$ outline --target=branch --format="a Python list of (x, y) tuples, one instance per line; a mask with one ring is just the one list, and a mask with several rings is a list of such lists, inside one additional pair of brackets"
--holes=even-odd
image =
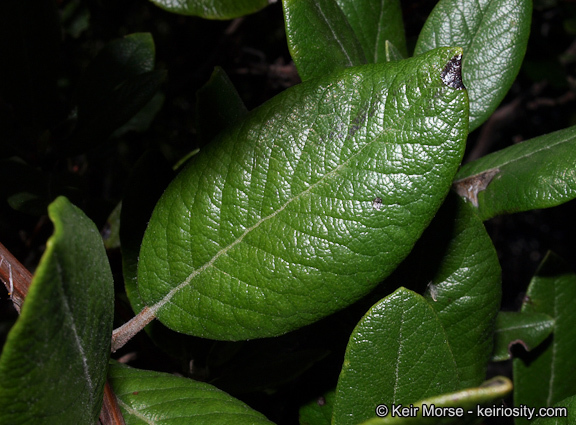
[(140, 313), (120, 327), (113, 331), (111, 347), (111, 351), (115, 352), (122, 347), (134, 336), (155, 318), (154, 312), (148, 307), (144, 307)]
[(0, 278), (6, 287), (16, 310), (20, 313), (21, 308), (29, 288), (32, 279), (32, 275), (10, 252), (4, 245), (0, 243)]
[(100, 415), (100, 422), (104, 425), (125, 425), (125, 422), (119, 407), (116, 396), (111, 387), (107, 381), (104, 388), (104, 396), (102, 408)]

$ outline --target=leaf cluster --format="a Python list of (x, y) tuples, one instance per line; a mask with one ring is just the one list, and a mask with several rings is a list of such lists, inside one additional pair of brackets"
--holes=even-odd
[[(542, 3), (525, 0), (466, 1), (440, 0), (414, 30), (409, 7), (397, 0), (284, 0), (276, 6), (265, 0), (203, 0), (138, 2), (140, 10), (152, 11), (155, 27), (142, 23), (127, 35), (109, 37), (97, 19), (106, 7), (70, 0), (63, 4), (9, 0), (0, 5), (0, 47), (11, 66), (0, 69), (0, 170), (3, 180), (1, 225), (37, 229), (46, 244), (30, 250), (31, 280), (4, 246), (0, 245), (0, 276), (20, 313), (7, 328), (0, 359), (0, 423), (180, 423), (423, 424), (480, 423), (477, 407), (500, 405), (556, 408), (557, 418), (538, 417), (536, 424), (554, 423), (575, 416), (574, 351), (576, 273), (556, 253), (548, 253), (532, 277), (520, 307), (511, 311), (494, 237), (486, 230), (504, 215), (567, 205), (576, 197), (576, 127), (555, 128), (503, 149), (482, 148), (498, 120), (516, 101), (510, 99), (523, 78), (532, 78), (538, 69), (529, 52)], [(264, 66), (251, 62), (248, 71), (268, 75), (265, 103), (254, 92), (244, 97), (245, 81), (200, 58), (196, 76), (178, 68), (183, 46), (168, 46), (166, 23), (190, 22), (193, 34), (232, 34), (244, 22), (263, 22), (271, 10), (283, 16), (283, 27), (251, 27), (257, 38), (285, 41), (290, 60)], [(191, 92), (193, 107), (183, 108), (193, 141), (170, 140), (179, 125), (169, 115), (183, 99), (178, 90)], [(223, 38), (218, 45), (195, 40), (192, 52), (216, 58), (242, 50)], [(87, 58), (81, 73), (59, 68), (61, 52)], [(426, 416), (423, 412), (432, 405), (447, 412), (464, 411), (464, 416)], [(413, 407), (411, 416), (389, 413), (398, 405)], [(6, 246), (14, 246), (15, 232), (6, 232)], [(198, 83), (178, 84), (181, 72)], [(506, 364), (508, 378), (493, 371)], [(521, 415), (513, 422), (528, 423)]]

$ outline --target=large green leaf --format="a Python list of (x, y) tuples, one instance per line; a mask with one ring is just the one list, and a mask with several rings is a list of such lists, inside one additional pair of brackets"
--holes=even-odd
[[(521, 311), (525, 313), (545, 313), (555, 319), (553, 335), (536, 349), (519, 358), (514, 359), (513, 366), (515, 387), (514, 392), (514, 402), (516, 406), (522, 405), (537, 407), (551, 406), (565, 398), (576, 394), (576, 383), (574, 379), (576, 343), (576, 311), (572, 303), (576, 297), (576, 274), (558, 257), (551, 253), (546, 256), (529, 286)], [(529, 423), (525, 418), (517, 418), (516, 424)]]
[(315, 77), (321, 77), (333, 72), (337, 69), (365, 64), (366, 60), (361, 44), (345, 16), (335, 0), (284, 0), (283, 5), (288, 46), (293, 60), (303, 81)]
[(96, 422), (100, 412), (110, 348), (113, 314), (113, 280), (100, 234), (92, 222), (65, 198), (60, 197), (49, 206), (49, 215), (54, 223), (55, 229), (33, 279), (19, 318), (9, 334), (0, 359), (0, 424), (91, 424)]
[(387, 41), (393, 45), (398, 49), (402, 56), (407, 57), (407, 52), (401, 6), (399, 0), (385, 0), (377, 2), (370, 0), (336, 0), (354, 31), (363, 49), (366, 58), (369, 63), (374, 63), (387, 62), (386, 45)]
[(485, 156), (462, 167), (456, 176), (455, 190), (470, 201), (478, 210), (480, 217), (485, 220), (501, 214), (518, 212), (560, 205), (576, 197), (576, 174), (573, 169), (576, 158), (576, 125), (569, 128), (535, 138), (512, 146)]
[(554, 319), (548, 315), (543, 313), (507, 312), (500, 312), (496, 320), (495, 343), (493, 361), (499, 361), (508, 360), (511, 356), (510, 350), (513, 344), (521, 344), (528, 352), (536, 347), (546, 339), (551, 333), (554, 327)]
[(374, 418), (365, 421), (360, 425), (449, 425), (453, 424), (460, 425), (481, 423), (483, 417), (498, 416), (498, 411), (492, 408), (498, 409), (506, 406), (498, 406), (494, 403), (499, 401), (512, 390), (512, 382), (506, 377), (496, 377), (485, 382), (478, 387), (470, 388), (452, 393), (444, 394), (426, 399), (403, 407), (411, 407), (407, 415), (399, 414), (392, 410), (393, 406), (379, 405), (379, 410), (382, 417)]
[(215, 425), (219, 424), (258, 425), (272, 424), (263, 415), (222, 391), (208, 384), (181, 377), (159, 372), (134, 369), (117, 363), (110, 363), (109, 380), (118, 400), (126, 425), (153, 424), (168, 424), (179, 425), (198, 424)]
[(427, 398), (459, 389), (458, 368), (447, 340), (447, 336), (437, 314), (423, 297), (404, 288), (400, 288), (372, 307), (359, 323), (352, 334), (347, 349), (337, 387), (332, 419), (335, 425), (346, 424), (357, 424), (375, 416), (375, 407), (381, 404), (408, 404)]
[(171, 0), (150, 0), (156, 5), (171, 12), (186, 15), (193, 15), (208, 19), (215, 19), (219, 20), (232, 19), (253, 13), (259, 11), (275, 0), (181, 0), (176, 2)]
[(440, 205), (462, 156), (467, 126), (466, 91), (444, 83), (446, 74), (457, 74), (459, 49), (442, 48), (410, 60), (346, 69), (322, 79), (312, 80), (290, 89), (250, 113), (245, 120), (221, 134), (208, 148), (191, 159), (186, 169), (171, 183), (156, 207), (143, 240), (138, 273), (138, 289), (143, 300), (163, 323), (178, 331), (211, 338), (233, 340), (277, 335), (313, 322), (359, 299), (391, 272), (408, 253)]
[(500, 103), (510, 88), (521, 66), (526, 49), (530, 28), (532, 5), (531, 0), (481, 0), (477, 1), (441, 0), (428, 18), (420, 34), (415, 50), (416, 55), (440, 46), (461, 46), (464, 51), (462, 78), (470, 96), (470, 131), (476, 128), (488, 118)]

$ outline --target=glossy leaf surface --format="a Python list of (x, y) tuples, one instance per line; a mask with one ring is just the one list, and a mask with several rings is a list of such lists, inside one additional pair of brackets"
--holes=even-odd
[(407, 52), (401, 6), (399, 0), (387, 0), (376, 2), (369, 0), (336, 0), (347, 19), (362, 47), (368, 63), (379, 63), (388, 61), (386, 53), (386, 42), (393, 44), (403, 57), (407, 57)]
[(457, 365), (448, 343), (446, 334), (435, 312), (422, 296), (404, 288), (399, 288), (395, 292), (374, 305), (359, 323), (351, 336), (347, 349), (337, 387), (332, 420), (335, 425), (360, 423), (375, 416), (375, 408), (380, 404), (408, 404), (427, 398), (457, 390), (459, 385)]
[(237, 125), (225, 131), (203, 151), (194, 157), (168, 188), (155, 209), (143, 241), (138, 272), (139, 294), (161, 322), (178, 331), (211, 338), (235, 340), (282, 334), (315, 321), (356, 301), (389, 274), (410, 250), (439, 207), (461, 159), (467, 127), (466, 91), (446, 85), (441, 77), (446, 67), (454, 67), (453, 58), (460, 54), (459, 49), (440, 49), (406, 61), (352, 68), (291, 88), (252, 112)]
[(192, 423), (197, 424), (221, 424), (256, 425), (273, 424), (262, 415), (245, 404), (213, 386), (205, 383), (165, 373), (135, 369), (116, 363), (111, 363), (108, 377), (118, 400), (126, 425), (159, 424), (187, 425)]
[(576, 174), (574, 166), (576, 159), (576, 126), (535, 138), (512, 146), (485, 156), (463, 166), (456, 176), (455, 189), (460, 195), (465, 197), (476, 207), (481, 218), (486, 220), (497, 215), (550, 207), (562, 204), (576, 197)]
[[(507, 378), (503, 377), (495, 377), (485, 382), (478, 387), (470, 388), (452, 393), (444, 394), (426, 399), (413, 404), (414, 408), (418, 408), (416, 415), (408, 417), (392, 416), (389, 412), (388, 416), (381, 418), (375, 418), (365, 421), (360, 425), (448, 425), (455, 424), (459, 425), (472, 424), (476, 424), (481, 421), (475, 415), (479, 407), (488, 406), (498, 406), (498, 402), (510, 392), (513, 386), (511, 381)], [(463, 410), (461, 417), (453, 413), (453, 416), (447, 413), (430, 415), (430, 413), (424, 414), (424, 405), (429, 409), (432, 405), (437, 408), (441, 409), (446, 408), (450, 411), (455, 412), (459, 408)]]
[(488, 118), (500, 103), (510, 88), (521, 66), (525, 52), (530, 31), (532, 4), (530, 0), (483, 0), (477, 1), (441, 0), (429, 16), (420, 34), (414, 53), (416, 55), (440, 46), (458, 46), (463, 48), (463, 82), (469, 92), (470, 100), (470, 131), (474, 130)]
[(49, 214), (56, 228), (33, 278), (19, 318), (9, 334), (0, 358), (0, 424), (14, 424), (95, 423), (100, 412), (110, 348), (113, 314), (113, 285), (112, 276), (100, 234), (92, 222), (65, 198), (60, 197), (49, 206)]
[(300, 78), (304, 81), (311, 78), (324, 76), (337, 70), (343, 68), (365, 64), (366, 60), (362, 46), (350, 24), (335, 0), (284, 0), (283, 4), (287, 39), (291, 56), (298, 70)]
[(184, 15), (191, 15), (209, 19), (223, 20), (236, 18), (256, 12), (265, 7), (275, 0), (175, 0), (150, 0), (156, 5), (168, 11)]
[[(573, 301), (576, 297), (576, 274), (556, 255), (549, 253), (540, 266), (530, 284), (521, 311), (525, 313), (545, 313), (555, 320), (553, 335), (536, 349), (519, 358), (514, 359), (513, 368), (515, 386), (514, 391), (514, 399), (515, 405), (539, 406), (538, 407), (552, 406), (563, 399), (576, 394), (576, 386), (573, 376), (576, 365), (574, 354), (576, 350), (576, 311), (573, 306)], [(517, 418), (516, 424), (530, 423), (524, 418)]]
[(543, 313), (507, 312), (500, 312), (497, 318), (495, 336), (495, 345), (493, 359), (495, 361), (502, 361), (510, 358), (510, 347), (515, 344), (521, 344), (528, 352), (536, 347), (546, 339), (554, 329), (554, 319), (548, 315)]

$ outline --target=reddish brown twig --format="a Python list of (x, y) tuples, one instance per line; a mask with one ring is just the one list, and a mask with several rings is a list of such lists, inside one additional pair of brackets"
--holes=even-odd
[(104, 392), (104, 396), (102, 408), (100, 415), (100, 421), (102, 425), (125, 425), (125, 423), (122, 414), (118, 405), (117, 399), (115, 394), (107, 381), (105, 385)]
[(4, 245), (0, 243), (0, 278), (6, 287), (13, 303), (17, 311), (20, 313), (21, 308), (29, 288), (32, 279), (32, 275), (10, 252)]

